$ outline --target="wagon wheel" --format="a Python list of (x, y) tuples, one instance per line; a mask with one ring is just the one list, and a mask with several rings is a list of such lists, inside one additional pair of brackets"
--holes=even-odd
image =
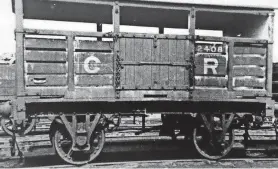
[[(2, 117), (1, 120), (1, 126), (5, 133), (9, 135), (13, 135), (13, 123), (11, 119), (10, 118), (6, 118)], [(36, 123), (36, 119), (31, 117), (28, 117), (26, 120), (26, 122), (23, 134), (25, 135), (29, 133), (34, 127)], [(16, 136), (19, 136), (18, 132), (21, 131), (21, 125), (17, 125), (16, 128), (17, 126)]]
[(82, 165), (88, 163), (92, 161), (99, 155), (103, 148), (105, 141), (105, 134), (104, 129), (96, 129), (92, 135), (90, 139), (90, 149), (81, 151), (81, 150), (77, 151), (72, 149), (73, 142), (72, 141), (71, 137), (66, 130), (60, 127), (56, 130), (54, 135), (53, 140), (54, 147), (57, 153), (65, 162), (76, 165)]
[[(231, 150), (233, 146), (234, 142), (235, 135), (233, 130), (229, 128), (229, 124), (227, 125), (228, 122), (227, 123), (223, 122), (223, 118), (218, 118), (220, 119), (218, 125), (213, 119), (215, 118), (209, 118), (211, 119), (210, 124), (211, 130), (209, 131), (206, 125), (207, 124), (203, 124), (197, 127), (193, 130), (193, 139), (194, 145), (199, 154), (208, 159), (215, 160), (221, 159), (222, 158), (226, 156)], [(227, 127), (226, 131), (224, 135), (223, 134), (223, 126)], [(231, 121), (233, 117), (230, 117), (228, 121)], [(209, 122), (207, 121), (203, 123), (206, 123)]]

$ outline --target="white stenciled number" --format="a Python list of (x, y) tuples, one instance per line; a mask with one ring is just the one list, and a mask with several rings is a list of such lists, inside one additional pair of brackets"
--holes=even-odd
[(209, 46), (205, 46), (204, 50), (207, 52), (210, 52), (210, 50)]
[(217, 70), (216, 70), (218, 66), (218, 60), (215, 58), (204, 58), (204, 74), (208, 74), (208, 70), (211, 69), (213, 74), (217, 74)]
[(211, 48), (211, 52), (214, 53), (216, 52), (216, 46), (212, 46)]
[(223, 51), (223, 47), (221, 46), (219, 46), (217, 50), (218, 53), (222, 53)]
[(100, 69), (100, 68), (96, 66), (96, 65), (101, 63), (99, 59), (98, 58), (94, 56), (89, 56), (91, 57), (87, 57), (84, 62), (84, 68), (87, 73), (97, 73)]

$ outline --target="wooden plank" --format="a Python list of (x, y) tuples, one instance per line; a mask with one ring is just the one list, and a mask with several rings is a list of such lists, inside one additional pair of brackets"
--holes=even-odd
[[(187, 42), (189, 41), (183, 40), (177, 40), (177, 53), (176, 62), (179, 62), (184, 63), (185, 61), (186, 56), (185, 55), (186, 51), (189, 43)], [(176, 86), (181, 86), (185, 84), (185, 80), (186, 74), (188, 74), (184, 67), (177, 67), (176, 82)]]
[(78, 86), (102, 86), (113, 85), (113, 75), (76, 75), (75, 78), (75, 85)]
[[(135, 88), (135, 71), (134, 66), (124, 66), (124, 70), (126, 73), (126, 84), (128, 87), (129, 88)], [(135, 60), (134, 51), (134, 39), (126, 39), (126, 53), (125, 60), (128, 61), (133, 61)]]
[(60, 39), (48, 39), (30, 38), (25, 38), (25, 49), (32, 49), (36, 48), (41, 49), (62, 49), (60, 50), (67, 48), (67, 44), (66, 40)]
[[(144, 62), (151, 62), (152, 58), (153, 41), (152, 39), (143, 39), (143, 43), (142, 60)], [(152, 75), (151, 70), (151, 66), (142, 66), (142, 69), (144, 72), (142, 79), (142, 87), (139, 88), (143, 88), (146, 89), (151, 87), (151, 77)]]
[(234, 71), (233, 69), (234, 73), (234, 76), (250, 76), (265, 77), (266, 75), (265, 68), (257, 67), (237, 66), (235, 66), (233, 67)]
[(234, 81), (234, 87), (244, 87), (259, 88), (265, 88), (266, 83), (265, 79), (256, 78), (252, 77), (253, 78), (248, 77), (244, 78), (236, 78), (235, 76)]
[(206, 77), (200, 76), (196, 77), (195, 75), (195, 85), (198, 86), (216, 87), (221, 87), (219, 88), (227, 87), (227, 85), (228, 79), (224, 77)]
[[(120, 40), (120, 44), (119, 48), (120, 52), (120, 59), (124, 61), (126, 57), (126, 40), (127, 39), (123, 38), (118, 39)], [(126, 69), (122, 69), (121, 72), (121, 79), (120, 77), (121, 81), (121, 85), (126, 85)]]
[(85, 60), (89, 58), (87, 57), (96, 57), (102, 64), (111, 63), (113, 62), (113, 53), (104, 53), (88, 52), (75, 52), (74, 55), (75, 61), (74, 59), (75, 63), (84, 63)]
[[(134, 41), (134, 48), (135, 62), (139, 62), (142, 61), (143, 57), (143, 53), (142, 53), (144, 49), (143, 48), (143, 39), (139, 39), (135, 38)], [(144, 75), (145, 72), (143, 68), (145, 67), (141, 66), (136, 66), (138, 65), (134, 66), (135, 68), (135, 87), (136, 89), (143, 85), (143, 81)]]
[[(208, 54), (196, 54), (194, 59), (195, 61), (196, 68), (195, 69), (195, 75), (216, 76), (222, 76), (227, 75), (227, 60), (224, 56), (220, 55)], [(206, 61), (209, 63), (205, 63), (205, 59), (207, 58), (208, 59), (214, 59), (211, 61)], [(217, 60), (218, 64), (217, 64), (215, 60)], [(214, 68), (211, 68), (212, 67)]]
[(14, 96), (16, 93), (16, 89), (14, 88), (0, 88), (0, 95), (3, 96)]
[(16, 80), (14, 79), (1, 79), (0, 77), (0, 88), (13, 88), (17, 87), (15, 86)]
[(67, 65), (63, 63), (26, 63), (25, 67), (26, 69), (26, 73), (29, 74), (62, 74), (67, 73)]
[(11, 80), (7, 79), (1, 79), (1, 76), (0, 78), (0, 88), (15, 88), (15, 79)]
[[(13, 93), (14, 94), (18, 95), (16, 96), (20, 96), (24, 95), (24, 89), (25, 91), (24, 84), (24, 45), (24, 36), (22, 32), (23, 32), (23, 18), (24, 14), (23, 9), (23, 0), (15, 0), (15, 11), (16, 19), (15, 17), (16, 23), (16, 31), (15, 35), (16, 43), (16, 54), (15, 52), (16, 58), (16, 76), (17, 74), (16, 81), (16, 93)], [(5, 93), (9, 94), (8, 95), (12, 93), (12, 92), (9, 91)], [(5, 91), (3, 91), (1, 93), (3, 92), (3, 96)]]
[(75, 68), (75, 73), (80, 74), (112, 74), (113, 72), (113, 54), (111, 53), (103, 53), (83, 52), (75, 52), (75, 63), (74, 70)]
[[(166, 39), (162, 39), (158, 41), (160, 41), (160, 62), (169, 62), (169, 41)], [(169, 86), (169, 66), (160, 66), (160, 84), (161, 84), (163, 88), (168, 88)]]
[(253, 47), (243, 46), (245, 47), (241, 46), (243, 47), (239, 46), (235, 46), (234, 49), (234, 54), (254, 54), (265, 55), (267, 50), (266, 49), (265, 47)]
[[(152, 89), (161, 89), (160, 78), (160, 66), (158, 66), (154, 65), (156, 66), (152, 66)], [(160, 50), (161, 52), (160, 48), (161, 44), (160, 46), (160, 41), (154, 39), (153, 41), (154, 45), (156, 42), (156, 47), (153, 48), (152, 55), (152, 61), (155, 62), (160, 62)]]
[(0, 81), (1, 79), (8, 80), (15, 80), (15, 73), (16, 65), (0, 65)]
[(74, 47), (75, 47), (75, 51), (77, 50), (92, 51), (96, 51), (96, 52), (98, 51), (103, 52), (101, 51), (108, 52), (112, 51), (112, 50), (114, 46), (114, 42), (104, 41), (98, 41), (82, 40), (75, 40)]
[(242, 55), (235, 55), (233, 59), (234, 59), (234, 65), (252, 65), (265, 66), (266, 64), (266, 59), (265, 57), (261, 57), (261, 55), (252, 55), (244, 54)]
[(73, 92), (66, 93), (65, 98), (68, 99), (88, 99), (105, 98), (115, 98), (115, 91), (113, 87), (114, 86), (107, 86), (93, 87), (95, 86), (80, 87), (76, 86), (75, 91)]
[(26, 80), (25, 82), (27, 86), (66, 86), (67, 84), (67, 76), (65, 75), (28, 75), (26, 76)]
[(67, 60), (67, 52), (63, 51), (47, 51), (29, 50), (25, 50), (24, 53), (24, 57), (25, 61), (45, 62), (66, 62)]
[[(172, 62), (176, 62), (177, 58), (177, 40), (169, 40), (169, 61)], [(169, 86), (175, 87), (178, 84), (176, 83), (177, 77), (177, 67), (171, 66), (169, 68)]]

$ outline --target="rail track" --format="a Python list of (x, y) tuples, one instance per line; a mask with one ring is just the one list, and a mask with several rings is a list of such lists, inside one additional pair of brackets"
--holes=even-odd
[[(187, 165), (197, 160), (201, 164), (211, 162), (195, 158), (200, 158), (195, 151), (190, 141), (185, 141), (183, 137), (179, 136), (175, 142), (170, 138), (172, 137), (160, 136), (158, 130), (155, 130), (138, 135), (135, 133), (141, 130), (141, 122), (139, 118), (135, 121), (132, 119), (128, 119), (121, 124), (114, 132), (106, 133), (106, 144), (102, 154), (96, 163), (88, 164), (88, 167), (111, 167), (124, 165), (126, 167), (131, 167), (135, 166), (142, 167), (145, 165), (155, 166), (159, 160), (166, 160), (164, 165), (169, 166), (171, 162), (168, 159), (172, 159), (174, 163), (187, 163)], [(40, 166), (51, 165), (61, 167), (65, 167), (70, 165), (63, 165), (63, 162), (57, 161), (52, 164), (42, 162), (46, 159), (52, 158), (55, 160), (55, 151), (52, 146), (47, 132), (51, 122), (44, 119), (37, 123), (36, 128), (28, 135), (24, 137), (17, 137), (17, 140), (20, 151), (22, 151), (24, 155), (24, 159), (22, 162), (19, 157), (11, 157), (11, 149), (10, 142), (11, 136), (6, 135), (0, 131), (0, 167), (17, 167), (21, 166), (34, 167), (38, 166), (36, 162), (33, 161), (41, 160)], [(274, 150), (278, 150), (278, 146), (274, 129), (268, 128), (260, 130), (250, 130), (250, 135), (252, 139), (249, 146), (256, 145), (246, 151), (265, 152), (269, 158), (277, 155)], [(235, 159), (240, 154), (241, 158), (245, 157), (246, 152), (244, 149), (244, 145), (240, 142), (243, 138), (244, 130), (236, 130), (236, 142), (233, 150), (238, 152), (231, 156)], [(155, 126), (162, 124), (158, 119), (150, 119), (146, 118), (146, 129)], [(140, 153), (142, 154), (141, 161), (132, 162), (138, 158)], [(239, 159), (239, 161), (244, 161), (244, 159)], [(151, 161), (146, 162), (149, 158)], [(262, 142), (259, 145), (258, 142)], [(174, 154), (169, 156), (168, 154)], [(127, 160), (131, 162), (125, 162)], [(113, 162), (117, 162), (114, 165)], [(163, 167), (158, 165), (157, 167)], [(224, 159), (229, 160), (233, 159)]]

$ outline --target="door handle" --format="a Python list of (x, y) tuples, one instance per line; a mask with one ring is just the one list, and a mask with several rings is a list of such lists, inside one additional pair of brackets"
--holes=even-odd
[(46, 78), (34, 78), (33, 81), (35, 84), (42, 84), (46, 83)]

